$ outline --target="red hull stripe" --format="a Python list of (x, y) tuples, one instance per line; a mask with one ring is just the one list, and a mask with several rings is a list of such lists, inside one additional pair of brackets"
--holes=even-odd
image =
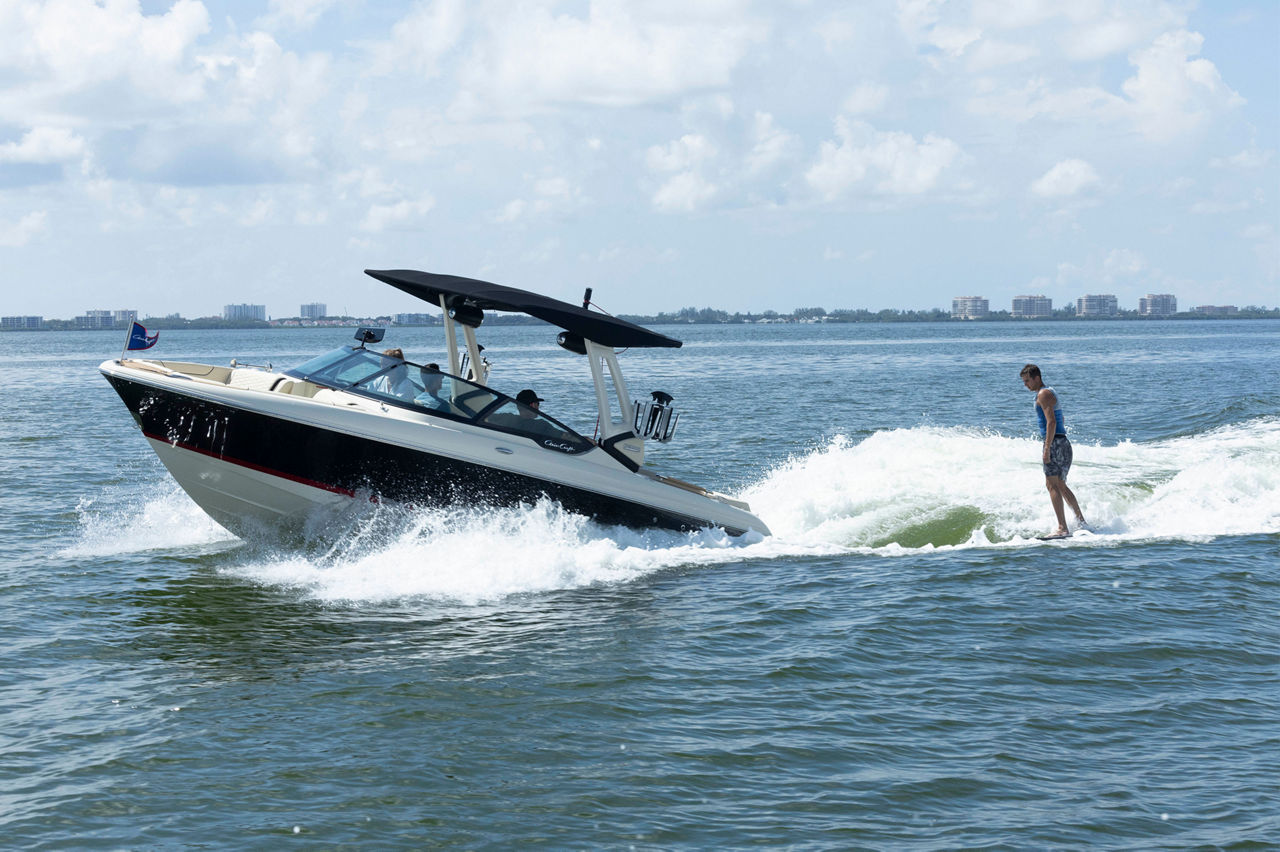
[(144, 435), (151, 439), (171, 446), (250, 469), (258, 472), (292, 481), (301, 484), (352, 498), (356, 496), (353, 490), (313, 480), (295, 475), (240, 459), (216, 454), (187, 443), (172, 440), (144, 431)]

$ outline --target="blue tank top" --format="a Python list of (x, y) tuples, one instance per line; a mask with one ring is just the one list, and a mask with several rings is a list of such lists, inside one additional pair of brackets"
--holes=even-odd
[[(1061, 406), (1061, 399), (1053, 388), (1045, 386), (1045, 388), (1055, 395), (1055, 401), (1054, 416), (1056, 425), (1055, 434), (1065, 435), (1065, 424), (1064, 417)], [(1047, 433), (1047, 424), (1046, 417), (1038, 401), (1032, 403), (1037, 417), (1040, 433), (1043, 438)]]

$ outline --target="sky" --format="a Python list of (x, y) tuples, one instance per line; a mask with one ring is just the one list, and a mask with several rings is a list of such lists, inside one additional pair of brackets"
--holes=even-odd
[(1182, 309), (1205, 304), (1280, 306), (1280, 3), (1072, 0), (866, 0), (683, 0), (567, 2), (264, 0), (260, 2), (0, 1), (0, 314), (69, 318), (91, 309), (137, 309), (144, 315), (214, 316), (231, 303), (265, 304), (270, 316), (297, 316), (301, 303), (324, 302), (331, 314), (371, 315), (425, 309), (423, 304), (362, 274), (364, 269), (410, 268), (480, 278), (576, 302), (590, 285), (596, 303), (610, 312), (652, 314), (693, 306), (755, 312), (801, 308), (948, 309), (953, 296), (983, 296), (1006, 311), (1015, 295), (1047, 295), (1059, 308), (1086, 294), (1113, 293), (1128, 310), (1146, 293), (1173, 293)]

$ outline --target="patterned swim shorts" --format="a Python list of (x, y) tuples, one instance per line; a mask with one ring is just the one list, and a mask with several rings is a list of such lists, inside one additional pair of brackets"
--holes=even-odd
[(1048, 463), (1042, 463), (1043, 471), (1046, 477), (1055, 475), (1065, 481), (1072, 463), (1073, 457), (1072, 445), (1065, 434), (1058, 433), (1054, 437), (1050, 446)]

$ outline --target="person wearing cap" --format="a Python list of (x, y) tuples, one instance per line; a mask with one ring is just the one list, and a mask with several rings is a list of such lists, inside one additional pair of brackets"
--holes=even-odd
[(544, 399), (537, 396), (536, 392), (531, 389), (523, 389), (518, 394), (516, 398), (517, 402), (526, 407), (521, 409), (520, 413), (522, 417), (530, 418), (535, 417), (539, 408), (539, 405)]
[(518, 419), (515, 428), (532, 433), (548, 436), (556, 436), (558, 432), (551, 422), (539, 416), (540, 404), (544, 400), (536, 394), (534, 390), (525, 388), (518, 393), (516, 399), (518, 406)]

